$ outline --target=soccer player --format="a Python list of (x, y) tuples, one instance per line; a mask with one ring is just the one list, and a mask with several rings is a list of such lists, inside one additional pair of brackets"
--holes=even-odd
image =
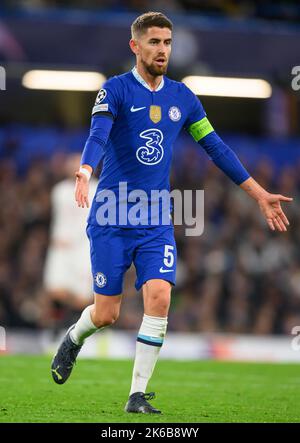
[[(136, 65), (131, 71), (108, 80), (98, 94), (93, 108), (90, 134), (83, 151), (80, 170), (76, 174), (76, 184), (75, 199), (81, 208), (89, 205), (88, 196), (89, 178), (103, 156), (104, 163), (96, 195), (93, 201), (88, 220), (87, 233), (90, 241), (91, 259), (94, 282), (94, 304), (85, 309), (76, 324), (71, 326), (61, 344), (52, 362), (52, 375), (56, 383), (63, 384), (70, 375), (77, 356), (86, 338), (95, 332), (113, 324), (119, 316), (122, 297), (122, 286), (124, 274), (133, 261), (137, 271), (136, 290), (143, 289), (144, 316), (138, 333), (131, 388), (125, 411), (135, 413), (161, 413), (148, 402), (154, 397), (154, 393), (145, 393), (166, 334), (171, 288), (175, 283), (176, 261), (176, 250), (173, 225), (160, 222), (155, 226), (145, 219), (138, 226), (131, 220), (134, 198), (134, 190), (143, 190), (146, 196), (151, 200), (151, 190), (169, 190), (169, 176), (173, 144), (181, 129), (185, 128), (208, 154), (214, 163), (250, 196), (256, 200), (271, 230), (286, 231), (289, 223), (280, 205), (281, 201), (290, 202), (292, 198), (271, 194), (264, 189), (250, 176), (231, 149), (221, 140), (212, 127), (198, 98), (182, 83), (174, 81), (165, 76), (171, 51), (172, 39), (172, 23), (165, 15), (155, 12), (148, 12), (138, 17), (131, 26), (132, 36), (129, 45), (136, 57)], [(111, 209), (114, 194), (116, 207), (109, 224), (103, 223), (105, 212)]]
[[(45, 262), (44, 275), (44, 286), (50, 300), (54, 302), (58, 302), (61, 306), (71, 310), (71, 312), (81, 312), (83, 308), (90, 304), (93, 293), (91, 283), (92, 283), (89, 260), (89, 243), (85, 231), (85, 224), (88, 213), (86, 208), (78, 212), (78, 208), (73, 198), (74, 192), (74, 169), (79, 167), (81, 158), (81, 154), (75, 153), (68, 156), (65, 164), (66, 178), (61, 181), (54, 186), (51, 192), (52, 215), (51, 219), (50, 240)], [(90, 196), (94, 196), (98, 182), (93, 178), (89, 184), (89, 192)]]

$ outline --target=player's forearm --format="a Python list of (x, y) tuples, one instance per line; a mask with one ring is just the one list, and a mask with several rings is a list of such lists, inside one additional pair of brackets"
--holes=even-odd
[(88, 164), (81, 164), (80, 168), (80, 172), (84, 174), (86, 177), (88, 181), (89, 181), (93, 172), (93, 168)]
[(269, 194), (265, 189), (261, 186), (251, 177), (250, 177), (242, 183), (240, 185), (241, 188), (251, 197), (258, 201), (265, 197), (265, 196)]
[(85, 145), (82, 155), (81, 162), (81, 166), (89, 166), (92, 171), (97, 167), (99, 163), (102, 159), (104, 154), (104, 147), (108, 140), (113, 121), (110, 117), (93, 116), (92, 119), (90, 133)]
[(92, 171), (96, 169), (97, 166), (103, 157), (104, 153), (103, 150), (103, 146), (96, 141), (90, 136), (89, 136), (87, 140), (82, 154), (81, 161), (81, 167), (89, 168), (89, 169), (92, 174)]
[(251, 176), (242, 164), (236, 155), (222, 140), (215, 132), (211, 132), (211, 133), (199, 140), (199, 144), (203, 147), (209, 156), (216, 165), (218, 167), (236, 184), (239, 185), (247, 180)]
[(93, 168), (88, 164), (81, 164), (81, 167), (87, 169), (87, 170), (91, 175), (93, 171)]

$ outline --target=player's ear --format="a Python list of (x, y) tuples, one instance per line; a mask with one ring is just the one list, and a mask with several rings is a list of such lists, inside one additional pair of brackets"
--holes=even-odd
[(132, 51), (135, 55), (138, 55), (139, 50), (138, 49), (138, 45), (136, 40), (134, 39), (130, 39), (129, 44), (130, 47)]

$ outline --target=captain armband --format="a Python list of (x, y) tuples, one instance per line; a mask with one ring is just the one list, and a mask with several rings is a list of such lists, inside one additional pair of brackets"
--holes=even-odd
[(207, 135), (214, 131), (214, 129), (207, 118), (208, 117), (204, 117), (204, 118), (196, 122), (189, 126), (188, 131), (194, 139), (197, 142), (203, 138)]

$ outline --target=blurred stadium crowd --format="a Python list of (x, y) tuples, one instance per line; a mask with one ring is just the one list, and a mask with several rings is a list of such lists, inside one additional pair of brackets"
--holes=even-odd
[[(176, 226), (176, 236), (178, 248), (178, 263), (177, 284), (173, 291), (172, 304), (169, 320), (170, 330), (178, 331), (251, 333), (262, 334), (289, 334), (292, 326), (300, 323), (300, 214), (296, 210), (300, 197), (300, 163), (282, 168), (278, 175), (270, 158), (261, 160), (250, 171), (254, 178), (268, 190), (294, 197), (294, 204), (285, 209), (292, 227), (287, 233), (273, 233), (269, 231), (259, 211), (257, 204), (251, 200), (206, 158), (197, 145), (191, 143), (182, 147), (175, 156), (171, 179), (171, 189), (205, 189), (205, 232), (199, 237), (185, 237), (184, 226)], [(1, 233), (0, 240), (0, 323), (12, 327), (40, 328), (68, 326), (71, 319), (77, 319), (79, 314), (48, 297), (43, 287), (43, 273), (46, 254), (49, 242), (49, 229), (51, 221), (51, 206), (50, 193), (54, 185), (65, 177), (64, 167), (66, 154), (57, 152), (51, 156), (30, 161), (28, 168), (20, 173), (9, 156), (3, 157), (0, 164)], [(132, 267), (127, 273), (122, 312), (115, 328), (135, 329), (139, 326), (142, 313), (142, 298), (134, 289), (135, 272)], [(11, 140), (7, 139), (2, 145), (11, 150)], [(13, 145), (13, 152), (22, 147)]]
[(253, 17), (271, 20), (297, 21), (300, 17), (300, 6), (298, 1), (294, 0), (268, 0), (264, 1), (254, 0), (158, 0), (3, 0), (3, 6), (9, 9), (16, 8), (28, 9), (37, 8), (49, 8), (53, 7), (95, 9), (100, 10), (110, 10), (126, 12), (153, 10), (160, 10), (170, 13), (201, 12), (205, 14), (211, 14), (215, 16), (226, 17), (249, 18)]

